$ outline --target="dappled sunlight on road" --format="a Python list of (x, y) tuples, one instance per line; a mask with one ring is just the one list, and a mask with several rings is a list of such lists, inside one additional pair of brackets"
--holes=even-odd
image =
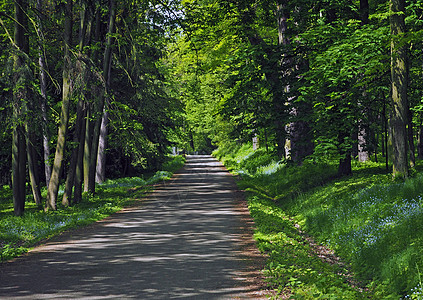
[(14, 262), (0, 265), (0, 299), (25, 299), (82, 298), (89, 299), (172, 299), (226, 299), (247, 297), (250, 288), (245, 281), (249, 273), (245, 271), (244, 260), (249, 259), (239, 255), (242, 227), (237, 211), (234, 207), (234, 183), (220, 163), (208, 156), (195, 156), (188, 159), (186, 166), (173, 180), (164, 184), (149, 196), (147, 202), (138, 207), (126, 209), (86, 229), (80, 230), (32, 251), (26, 256)]

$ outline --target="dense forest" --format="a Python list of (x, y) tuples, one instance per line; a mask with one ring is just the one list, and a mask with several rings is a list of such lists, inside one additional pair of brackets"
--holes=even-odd
[[(336, 171), (328, 173), (323, 182), (352, 175), (357, 168), (371, 168), (375, 165), (397, 185), (417, 176), (419, 161), (423, 156), (423, 0), (278, 0), (154, 0), (150, 1), (82, 0), (5, 0), (0, 3), (0, 115), (1, 121), (0, 184), (12, 188), (14, 215), (23, 216), (26, 202), (31, 201), (47, 212), (81, 203), (84, 193), (95, 194), (97, 184), (107, 179), (152, 172), (161, 168), (169, 153), (210, 153), (216, 149), (239, 149), (248, 144), (258, 153), (256, 159), (264, 164), (271, 161), (292, 168), (323, 166), (321, 173), (335, 166)], [(417, 284), (421, 259), (412, 259), (413, 278), (397, 285), (395, 292), (405, 294)], [(60, 185), (64, 185), (64, 193), (59, 195)], [(321, 185), (322, 181), (313, 182), (313, 186)], [(297, 194), (308, 189), (300, 187)], [(42, 198), (41, 189), (48, 191)], [(240, 165), (239, 159), (231, 164)]]

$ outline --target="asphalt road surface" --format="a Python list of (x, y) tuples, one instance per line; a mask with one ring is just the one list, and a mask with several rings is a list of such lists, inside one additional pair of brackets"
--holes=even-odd
[(104, 220), (86, 228), (66, 233), (33, 250), (12, 262), (0, 264), (0, 299), (217, 299), (264, 298), (259, 274), (262, 267), (257, 251), (251, 238), (250, 219), (231, 175), (212, 156), (188, 156), (186, 165), (171, 181), (164, 183), (138, 205), (121, 211)]

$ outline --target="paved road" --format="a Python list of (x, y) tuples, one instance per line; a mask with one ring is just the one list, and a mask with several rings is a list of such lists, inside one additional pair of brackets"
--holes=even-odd
[(246, 230), (245, 213), (236, 192), (233, 179), (216, 160), (209, 156), (189, 156), (185, 167), (173, 179), (160, 187), (138, 206), (124, 210), (88, 228), (69, 233), (35, 249), (23, 257), (13, 262), (0, 265), (0, 299), (197, 299), (220, 299), (261, 298), (256, 278), (259, 267), (254, 262), (250, 230)]

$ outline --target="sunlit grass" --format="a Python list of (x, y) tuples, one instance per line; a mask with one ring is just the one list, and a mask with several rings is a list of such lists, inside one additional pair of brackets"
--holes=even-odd
[[(304, 271), (302, 266), (313, 265), (303, 254), (301, 239), (295, 233), (295, 227), (289, 226), (289, 222), (294, 222), (318, 241), (335, 250), (344, 260), (350, 264), (356, 275), (357, 279), (368, 285), (372, 291), (371, 298), (380, 299), (393, 298), (422, 299), (421, 271), (423, 267), (423, 176), (415, 171), (414, 176), (402, 183), (392, 182), (392, 176), (385, 171), (385, 165), (372, 162), (362, 164), (353, 162), (353, 176), (338, 178), (336, 174), (336, 163), (328, 161), (324, 163), (305, 162), (301, 167), (291, 166), (274, 158), (262, 157), (263, 150), (252, 152), (251, 145), (240, 147), (232, 147), (233, 151), (242, 151), (242, 156), (221, 149), (215, 153), (224, 159), (229, 156), (230, 168), (240, 177), (239, 186), (248, 192), (251, 213), (258, 225), (256, 236), (260, 249), (270, 254), (270, 258), (266, 271), (272, 284), (282, 290), (288, 288), (292, 290), (295, 297), (310, 299), (328, 297), (358, 299), (363, 296), (343, 285), (333, 284), (338, 281), (329, 274), (313, 277), (314, 271)], [(423, 164), (419, 161), (416, 170), (421, 170)], [(292, 252), (292, 257), (285, 261), (284, 257)], [(245, 160), (235, 161), (233, 157), (240, 157)], [(309, 281), (302, 280), (306, 272)], [(247, 166), (255, 166), (248, 170)], [(346, 296), (340, 296), (344, 291)]]
[(165, 170), (156, 172), (154, 175), (146, 179), (139, 177), (123, 178), (108, 180), (101, 184), (97, 185), (96, 191), (96, 195), (84, 194), (82, 203), (69, 207), (62, 207), (58, 202), (58, 211), (53, 211), (45, 212), (31, 203), (26, 204), (25, 212), (23, 216), (19, 217), (14, 216), (13, 211), (12, 195), (9, 187), (4, 187), (0, 192), (0, 260), (6, 260), (21, 254), (27, 251), (29, 247), (42, 240), (69, 229), (87, 225), (102, 219), (119, 210), (128, 205), (133, 203), (151, 189), (151, 185), (170, 178), (173, 172), (180, 168), (184, 164), (185, 160), (182, 156), (176, 156), (169, 160), (164, 166)]

